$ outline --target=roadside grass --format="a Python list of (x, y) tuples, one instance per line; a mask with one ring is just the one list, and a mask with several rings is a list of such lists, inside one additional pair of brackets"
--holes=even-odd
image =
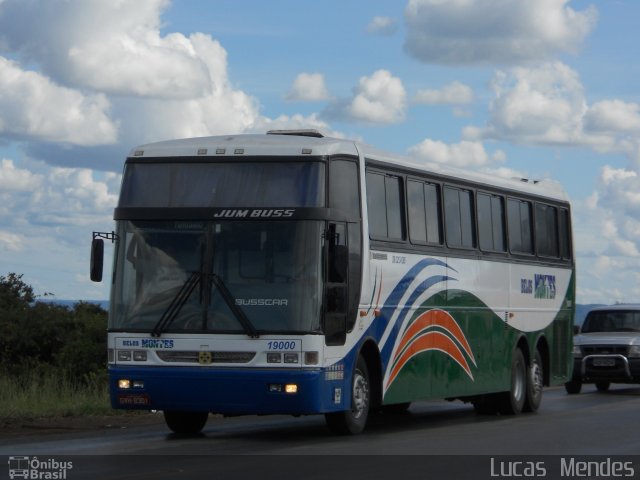
[(110, 406), (106, 379), (93, 378), (80, 384), (53, 372), (41, 373), (27, 373), (17, 376), (10, 376), (0, 373), (0, 423), (47, 417), (58, 417), (100, 415), (111, 415), (115, 413)]

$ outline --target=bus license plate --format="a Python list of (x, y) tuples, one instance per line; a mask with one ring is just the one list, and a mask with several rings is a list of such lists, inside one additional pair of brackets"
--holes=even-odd
[(615, 366), (615, 359), (594, 359), (593, 361), (593, 365), (597, 367), (611, 367)]

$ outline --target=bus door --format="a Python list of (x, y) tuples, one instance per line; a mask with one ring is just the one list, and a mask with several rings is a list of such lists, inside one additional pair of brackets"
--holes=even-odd
[(326, 276), (324, 310), (324, 323), (325, 343), (329, 346), (342, 345), (346, 342), (348, 302), (348, 290), (349, 254), (347, 243), (347, 227), (345, 223), (339, 222), (329, 222), (325, 237)]

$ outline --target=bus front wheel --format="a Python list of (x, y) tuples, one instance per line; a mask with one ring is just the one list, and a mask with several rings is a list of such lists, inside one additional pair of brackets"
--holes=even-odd
[(194, 412), (172, 411), (166, 411), (165, 409), (164, 414), (165, 421), (168, 427), (175, 433), (185, 435), (194, 435), (200, 433), (207, 421), (208, 416), (208, 412)]
[(367, 365), (363, 357), (359, 357), (353, 375), (351, 391), (351, 409), (346, 411), (334, 412), (325, 414), (326, 423), (331, 431), (337, 434), (344, 435), (353, 435), (361, 433), (364, 429), (367, 422), (371, 400), (371, 389)]

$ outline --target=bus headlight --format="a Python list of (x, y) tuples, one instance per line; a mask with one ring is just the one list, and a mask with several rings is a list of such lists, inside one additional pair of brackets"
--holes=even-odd
[(271, 352), (267, 353), (267, 363), (281, 363), (282, 361), (282, 357), (281, 353), (274, 352)]
[(132, 359), (132, 352), (129, 350), (118, 350), (117, 353), (117, 360), (120, 361), (131, 361)]
[(295, 363), (297, 364), (299, 362), (299, 358), (298, 353), (284, 353), (284, 363)]
[(118, 388), (121, 389), (126, 390), (131, 388), (131, 381), (128, 379), (119, 379), (118, 382)]
[(297, 384), (286, 384), (285, 387), (285, 392), (289, 394), (293, 394), (297, 393), (298, 389), (298, 388)]
[(147, 361), (147, 351), (145, 350), (134, 350), (133, 353), (133, 360), (136, 361)]

